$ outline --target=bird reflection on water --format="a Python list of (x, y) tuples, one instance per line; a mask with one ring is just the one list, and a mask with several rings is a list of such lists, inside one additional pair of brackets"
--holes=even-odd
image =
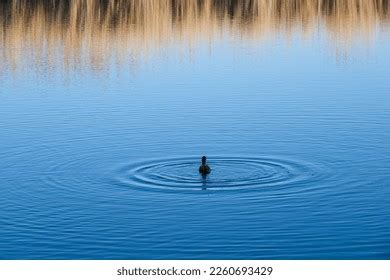
[(206, 191), (207, 189), (207, 175), (203, 175), (202, 173), (201, 177), (202, 175), (202, 190)]

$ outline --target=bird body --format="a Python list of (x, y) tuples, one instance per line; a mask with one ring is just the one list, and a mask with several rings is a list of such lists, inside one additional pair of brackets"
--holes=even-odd
[(207, 165), (201, 165), (199, 168), (199, 173), (204, 174), (209, 174), (211, 171), (210, 167)]

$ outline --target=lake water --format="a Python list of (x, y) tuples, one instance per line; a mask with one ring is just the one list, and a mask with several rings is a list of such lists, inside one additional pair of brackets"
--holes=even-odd
[[(324, 0), (296, 1), (91, 1), (2, 1), (0, 7), (0, 259), (390, 259), (390, 148), (390, 1), (328, 1)], [(202, 155), (207, 155), (212, 171), (205, 179), (197, 173)]]

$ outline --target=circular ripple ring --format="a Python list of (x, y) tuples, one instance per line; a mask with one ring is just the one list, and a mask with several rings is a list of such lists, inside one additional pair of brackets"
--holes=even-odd
[(182, 191), (189, 190), (193, 191), (200, 190), (235, 190), (252, 189), (273, 190), (287, 187), (294, 183), (304, 181), (316, 174), (314, 166), (306, 162), (297, 162), (289, 160), (276, 158), (218, 157), (209, 157), (208, 163), (212, 169), (211, 174), (204, 178), (198, 173), (198, 169), (200, 162), (200, 158), (190, 157), (182, 158), (162, 159), (138, 163), (122, 167), (118, 172), (118, 179), (121, 183), (133, 188), (146, 189), (173, 190)]

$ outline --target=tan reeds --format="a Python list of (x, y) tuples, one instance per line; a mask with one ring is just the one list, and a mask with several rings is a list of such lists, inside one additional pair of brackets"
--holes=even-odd
[(304, 37), (316, 34), (323, 26), (330, 40), (334, 45), (352, 44), (356, 38), (369, 37), (377, 31), (378, 27), (388, 24), (390, 20), (390, 1), (386, 0), (207, 0), (200, 1), (190, 0), (72, 0), (65, 1), (57, 0), (11, 0), (0, 2), (0, 68), (15, 69), (26, 67), (56, 67), (60, 65), (65, 69), (84, 67), (100, 70), (113, 63), (126, 64), (173, 45), (180, 45), (184, 51), (194, 48), (199, 42), (211, 43), (223, 37), (228, 37), (238, 41), (251, 39), (256, 40), (281, 33), (289, 37), (297, 28)]

